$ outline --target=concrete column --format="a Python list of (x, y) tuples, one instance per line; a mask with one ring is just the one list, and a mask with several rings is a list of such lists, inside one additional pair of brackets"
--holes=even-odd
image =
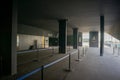
[(59, 20), (59, 53), (66, 53), (67, 39), (67, 20), (65, 19), (61, 20)]
[(11, 41), (12, 45), (11, 44), (12, 48), (12, 60), (11, 58), (12, 62), (11, 73), (11, 75), (13, 75), (17, 74), (17, 56), (16, 52), (17, 44), (17, 22), (18, 24), (17, 17), (17, 13), (18, 15), (17, 10), (17, 2), (18, 4), (17, 0), (13, 0), (13, 6), (12, 10), (13, 8), (12, 12), (13, 10), (12, 15), (12, 43)]
[(78, 47), (78, 28), (73, 28), (73, 49), (77, 49)]
[(100, 56), (103, 56), (104, 50), (104, 16), (102, 16), (104, 15), (100, 16)]
[(91, 31), (90, 33), (89, 46), (92, 47), (98, 47), (98, 31)]
[(78, 32), (78, 46), (82, 46), (82, 32)]
[(1, 55), (0, 53), (1, 62), (0, 66), (2, 67), (2, 73), (0, 73), (4, 76), (13, 75), (15, 75), (17, 71), (16, 67), (17, 69), (16, 56), (16, 45), (17, 29), (17, 1), (15, 0), (13, 0), (13, 3), (4, 1), (0, 3), (2, 4), (0, 5), (4, 4), (6, 5), (2, 6), (1, 13), (2, 11), (1, 16), (2, 14), (1, 19), (2, 21), (0, 25), (1, 26), (0, 33), (0, 47)]
[(68, 35), (67, 38), (67, 46), (72, 46), (73, 44), (73, 35)]

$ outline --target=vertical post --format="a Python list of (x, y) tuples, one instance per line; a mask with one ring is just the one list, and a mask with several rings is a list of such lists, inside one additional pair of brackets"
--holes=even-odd
[(12, 70), (11, 75), (13, 75), (17, 74), (17, 58), (16, 49), (17, 45), (16, 47), (17, 39), (17, 21), (18, 23), (17, 19), (18, 21), (17, 16), (18, 12), (17, 9), (18, 4), (17, 6), (18, 3), (18, 0), (13, 0), (13, 8), (12, 12), (13, 10), (12, 17), (12, 53), (11, 57), (12, 55), (11, 61), (12, 59), (12, 64), (11, 62), (12, 68), (11, 67)]
[(59, 53), (66, 53), (66, 48), (67, 42), (66, 44), (67, 40), (67, 20), (65, 19), (61, 20), (59, 20)]
[(100, 17), (100, 35), (101, 33), (100, 37), (101, 35), (100, 42), (100, 56), (103, 56), (104, 50), (104, 16), (102, 14)]
[(84, 57), (86, 52), (85, 51), (85, 47), (83, 47), (83, 55)]
[(52, 49), (52, 53), (54, 54), (54, 46)]
[(45, 35), (44, 38), (44, 48), (46, 48), (46, 44)]
[(118, 57), (119, 55), (119, 46), (118, 48)]
[(115, 50), (114, 45), (113, 47), (113, 56), (115, 52)]
[(44, 66), (42, 64), (41, 69), (41, 80), (44, 80)]
[(64, 71), (70, 72), (71, 70), (71, 53), (69, 51), (69, 55), (68, 59), (69, 57), (68, 65), (68, 69), (67, 69)]
[(78, 28), (73, 28), (73, 49), (77, 49), (78, 47)]
[(80, 52), (78, 48), (78, 61), (80, 58)]
[(37, 56), (37, 60), (35, 61), (39, 61), (39, 49), (37, 47), (37, 51), (36, 54), (37, 52), (36, 58)]
[(69, 53), (69, 71), (71, 71), (71, 53)]
[(80, 56), (81, 58), (80, 54), (80, 51), (78, 47), (78, 59), (75, 61), (80, 61)]
[[(5, 76), (11, 75), (15, 75), (17, 72), (17, 64), (16, 60), (17, 62), (16, 58), (17, 60), (16, 55), (16, 43), (17, 39), (16, 41), (17, 37), (16, 39), (17, 35), (17, 0), (14, 0), (11, 2), (2, 1), (1, 4), (2, 5), (1, 10), (2, 14), (1, 12), (1, 22), (0, 26), (2, 26), (2, 28), (0, 30), (0, 52), (1, 50), (0, 56), (2, 56), (2, 74)], [(4, 4), (6, 5), (3, 5)]]

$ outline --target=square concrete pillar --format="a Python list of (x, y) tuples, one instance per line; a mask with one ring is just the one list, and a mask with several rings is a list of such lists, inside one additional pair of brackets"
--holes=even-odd
[(100, 56), (103, 56), (104, 50), (104, 16), (102, 14), (100, 17)]
[(73, 49), (77, 49), (78, 47), (78, 28), (73, 28)]
[(1, 75), (5, 77), (5, 76), (9, 76), (14, 75), (17, 73), (17, 67), (16, 52), (16, 45), (17, 29), (17, 2), (18, 1), (14, 0), (11, 2), (10, 3), (5, 1), (1, 2), (1, 4), (5, 4), (6, 5), (2, 6), (1, 13), (2, 11), (1, 15), (2, 15), (1, 19), (2, 21), (0, 25), (1, 26), (0, 33), (0, 52), (1, 50), (0, 57), (0, 67)]
[(67, 49), (66, 51), (67, 43), (67, 20), (65, 19), (61, 19), (63, 20), (59, 20), (59, 53), (66, 53)]

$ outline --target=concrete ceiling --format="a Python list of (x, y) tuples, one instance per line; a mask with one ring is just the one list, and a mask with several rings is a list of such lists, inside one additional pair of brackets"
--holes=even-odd
[(105, 17), (105, 30), (107, 31), (120, 17), (119, 12), (120, 14), (120, 7), (119, 5), (120, 1), (118, 0), (18, 0), (18, 23), (23, 24), (31, 25), (42, 28), (58, 32), (58, 20), (61, 19), (68, 19), (68, 31), (69, 33), (72, 29), (72, 28), (77, 27), (80, 29), (78, 30), (84, 32), (89, 31), (95, 30), (99, 31), (100, 23), (100, 13), (103, 13)]

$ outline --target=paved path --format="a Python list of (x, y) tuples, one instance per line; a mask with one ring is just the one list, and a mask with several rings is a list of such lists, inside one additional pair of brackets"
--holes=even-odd
[(120, 80), (120, 57), (113, 56), (110, 48), (109, 50), (108, 48), (106, 49), (105, 50), (104, 56), (102, 57), (99, 56), (99, 49), (95, 48), (90, 48), (87, 50), (87, 54), (83, 59), (83, 61), (79, 62), (75, 64), (75, 62), (73, 67), (74, 69), (74, 71), (68, 74), (67, 78), (64, 80)]
[[(66, 72), (66, 69), (68, 69), (68, 58), (67, 58), (60, 62), (50, 67), (45, 69), (44, 72), (44, 80), (120, 80), (120, 56), (114, 55), (113, 56), (113, 52), (112, 49), (108, 48), (105, 48), (105, 52), (103, 57), (99, 56), (100, 55), (99, 50), (98, 48), (88, 48), (85, 50), (86, 54), (84, 57), (82, 54), (82, 61), (77, 62), (76, 60), (77, 58), (77, 54), (72, 55), (71, 58), (72, 59), (71, 62), (72, 71), (70, 72)], [(25, 79), (26, 80), (42, 80), (40, 79), (41, 77), (41, 72), (37, 72), (37, 73)], [(53, 58), (56, 59), (56, 57), (59, 58), (61, 57), (61, 55), (55, 55)], [(80, 49), (80, 53), (84, 52), (82, 51), (84, 50)], [(51, 58), (47, 60), (44, 61), (50, 61), (51, 59), (54, 60)], [(29, 68), (32, 66), (26, 66)], [(63, 55), (64, 56), (63, 54), (62, 57)]]

